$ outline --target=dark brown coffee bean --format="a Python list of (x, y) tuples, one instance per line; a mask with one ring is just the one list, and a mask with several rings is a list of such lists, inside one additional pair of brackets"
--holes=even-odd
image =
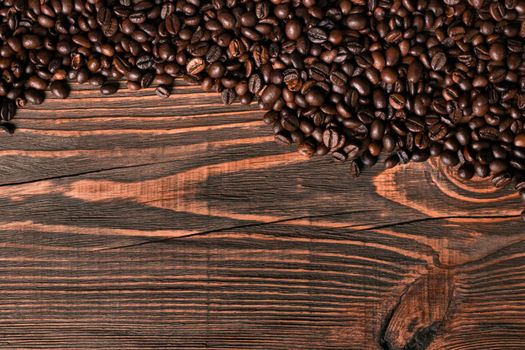
[(523, 132), (515, 136), (514, 141), (514, 145), (517, 147), (525, 148), (525, 132)]
[(1, 122), (0, 127), (5, 133), (9, 134), (13, 134), (16, 128), (16, 126), (14, 124), (10, 123), (2, 123)]
[(117, 92), (119, 87), (117, 83), (105, 82), (107, 83), (102, 84), (100, 88), (100, 92), (104, 95), (109, 95), (113, 94)]
[(432, 70), (437, 71), (442, 70), (445, 66), (447, 62), (447, 58), (446, 54), (442, 52), (439, 52), (433, 56), (431, 62), (431, 66)]
[(512, 182), (512, 177), (510, 173), (502, 173), (504, 174), (497, 175), (493, 177), (492, 177), (491, 181), (494, 186), (500, 188), (504, 187), (508, 185)]
[(54, 94), (53, 95), (59, 98), (64, 99), (68, 97), (70, 93), (70, 89), (68, 84), (64, 81), (63, 80), (59, 80), (51, 83), (50, 87), (50, 91)]
[(360, 176), (361, 172), (361, 165), (359, 161), (357, 160), (352, 160), (349, 162), (349, 173), (352, 178), (356, 178)]
[(368, 80), (365, 79), (360, 77), (355, 77), (350, 80), (350, 86), (354, 88), (359, 94), (359, 95), (366, 96), (370, 95), (371, 91), (371, 86)]
[(316, 106), (316, 107), (320, 106), (324, 103), (326, 94), (323, 90), (318, 87), (313, 87), (306, 93), (305, 98), (306, 102), (311, 106)]
[(151, 72), (146, 72), (140, 79), (140, 84), (142, 88), (146, 88), (150, 87), (154, 80), (155, 76), (156, 75)]
[(368, 20), (364, 15), (360, 14), (351, 14), (345, 18), (344, 22), (347, 27), (354, 30), (363, 30), (368, 24)]
[(407, 73), (407, 80), (412, 83), (417, 83), (421, 80), (423, 73), (424, 66), (418, 61), (414, 61), (409, 65)]
[(309, 40), (313, 43), (320, 44), (326, 42), (328, 38), (327, 34), (323, 29), (316, 27), (309, 29), (307, 33), (308, 37)]
[(389, 99), (389, 103), (394, 109), (399, 110), (404, 108), (406, 101), (405, 97), (403, 95), (395, 93), (395, 94), (390, 95)]
[(281, 94), (281, 89), (277, 86), (278, 85), (270, 84), (262, 91), (261, 100), (264, 104), (266, 106), (270, 109), (273, 105), (279, 98)]
[(158, 97), (159, 96), (161, 98), (168, 98), (170, 95), (170, 88), (165, 85), (159, 85), (156, 89), (155, 91)]
[(285, 33), (288, 39), (292, 40), (296, 40), (301, 36), (302, 32), (302, 24), (300, 20), (294, 18), (288, 21), (285, 26)]
[(330, 80), (334, 85), (339, 86), (343, 86), (347, 83), (347, 79), (346, 75), (342, 72), (338, 71), (335, 71), (330, 74)]
[(397, 81), (398, 77), (398, 73), (394, 68), (390, 67), (385, 67), (381, 72), (381, 77), (382, 81), (388, 84), (393, 84)]
[(236, 97), (236, 94), (234, 90), (229, 88), (222, 90), (221, 95), (222, 101), (224, 105), (228, 105), (232, 104)]
[(6, 99), (1, 102), (0, 113), (0, 117), (3, 121), (7, 121), (11, 120), (14, 116), (16, 112), (16, 105), (14, 101), (7, 99)]
[(166, 30), (169, 34), (173, 35), (177, 35), (180, 30), (181, 26), (181, 25), (180, 21), (178, 17), (175, 13), (170, 13), (172, 14), (167, 15), (164, 22)]
[(385, 163), (385, 168), (388, 169), (395, 167), (399, 162), (399, 158), (397, 154), (393, 154), (386, 159), (384, 165)]
[(37, 105), (41, 104), (44, 100), (45, 96), (43, 92), (33, 89), (27, 89), (24, 93), (25, 97), (29, 103), (34, 104), (32, 105)]
[(186, 66), (186, 70), (189, 74), (194, 75), (196, 75), (202, 72), (205, 68), (205, 64), (204, 60), (200, 57), (196, 57), (192, 59), (191, 59)]

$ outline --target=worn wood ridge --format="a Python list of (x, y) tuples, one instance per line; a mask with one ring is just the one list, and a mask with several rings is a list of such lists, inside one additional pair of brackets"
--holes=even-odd
[(462, 182), (433, 161), (383, 171), (380, 165), (365, 171), (362, 177), (352, 181), (344, 164), (335, 164), (329, 158), (307, 159), (273, 142), (270, 130), (260, 122), (262, 111), (240, 105), (222, 106), (216, 94), (199, 92), (199, 88), (180, 83), (168, 100), (157, 99), (152, 88), (137, 93), (124, 90), (111, 97), (101, 97), (96, 90), (77, 85), (69, 100), (48, 99), (44, 104), (20, 111), (15, 136), (4, 135), (0, 148), (0, 213), (0, 348), (209, 349), (525, 349), (525, 229), (519, 218), (519, 199), (511, 190), (494, 190), (485, 181)]

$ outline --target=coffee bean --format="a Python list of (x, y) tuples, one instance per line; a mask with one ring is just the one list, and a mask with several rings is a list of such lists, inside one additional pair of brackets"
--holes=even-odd
[(381, 77), (382, 81), (388, 84), (393, 84), (397, 81), (398, 77), (398, 73), (394, 68), (390, 67), (385, 67), (381, 72)]
[(523, 132), (515, 136), (514, 141), (514, 145), (517, 147), (525, 148), (525, 132)]
[(346, 75), (342, 72), (338, 71), (335, 71), (330, 74), (330, 80), (334, 85), (339, 86), (343, 86), (347, 83), (347, 79)]
[(492, 177), (491, 181), (494, 186), (500, 188), (504, 187), (510, 184), (512, 180), (512, 177), (510, 173), (505, 173), (495, 176)]
[(34, 104), (32, 105), (37, 105), (41, 104), (44, 100), (45, 96), (43, 92), (33, 89), (26, 89), (24, 93), (25, 97), (29, 103)]
[(422, 77), (424, 68), (422, 64), (418, 61), (414, 61), (409, 65), (407, 73), (407, 80), (412, 83), (418, 83)]
[(281, 119), (281, 126), (286, 130), (290, 131), (294, 131), (298, 129), (299, 127), (299, 120), (295, 114), (293, 113), (286, 113)]
[(16, 126), (14, 124), (10, 123), (2, 123), (1, 122), (0, 127), (5, 133), (9, 134), (13, 134), (16, 128)]
[(385, 125), (383, 121), (375, 119), (372, 123), (370, 129), (370, 137), (374, 140), (381, 140), (383, 137), (385, 130)]
[(440, 156), (440, 159), (442, 163), (448, 166), (454, 166), (458, 164), (459, 163), (459, 159), (457, 153), (452, 151), (446, 150), (447, 151), (443, 151)]
[(0, 117), (3, 121), (7, 121), (11, 120), (14, 116), (16, 112), (16, 106), (14, 101), (8, 99), (4, 99), (1, 104), (0, 111)]
[(104, 95), (110, 95), (115, 93), (118, 91), (118, 87), (119, 87), (117, 83), (105, 82), (107, 83), (102, 84), (100, 88), (100, 92)]
[(261, 100), (264, 104), (266, 106), (270, 109), (280, 96), (281, 94), (281, 89), (277, 85), (271, 84), (266, 87), (263, 91), (261, 96)]
[(305, 96), (305, 99), (307, 103), (311, 106), (321, 106), (324, 102), (326, 93), (318, 87), (314, 87), (309, 90)]
[(368, 96), (371, 92), (371, 87), (370, 83), (366, 79), (359, 77), (355, 77), (350, 80), (350, 86), (354, 88), (359, 94), (360, 95), (364, 96)]
[(358, 14), (351, 14), (346, 17), (344, 22), (347, 27), (354, 30), (363, 30), (368, 24), (368, 20), (364, 15)]
[(388, 169), (395, 167), (399, 162), (399, 158), (397, 154), (393, 154), (386, 159), (384, 165), (385, 163), (385, 168)]
[(204, 71), (205, 67), (205, 60), (200, 57), (196, 57), (192, 59), (191, 59), (186, 66), (186, 70), (188, 73), (192, 75), (196, 75)]
[(353, 160), (347, 163), (349, 163), (349, 171), (350, 175), (352, 178), (356, 178), (360, 176), (361, 172), (361, 167), (360, 163), (356, 160)]
[(405, 125), (406, 128), (410, 131), (416, 133), (423, 132), (425, 129), (425, 123), (421, 118), (417, 117), (413, 116), (415, 117), (410, 117), (406, 120)]
[(433, 56), (431, 62), (431, 66), (432, 70), (437, 71), (442, 70), (445, 66), (447, 62), (447, 57), (444, 52), (439, 52)]
[(274, 2), (264, 0), (253, 3), (225, 0), (173, 2), (120, 0), (95, 4), (95, 0), (55, 1), (34, 4), (37, 0), (9, 0), (0, 11), (0, 39), (4, 44), (0, 49), (0, 118), (10, 120), (18, 108), (43, 102), (47, 87), (59, 99), (70, 95), (67, 79), (99, 86), (103, 94), (116, 93), (119, 78), (126, 77), (128, 89), (134, 90), (157, 85), (155, 92), (162, 98), (168, 97), (176, 77), (190, 83), (200, 83), (204, 91), (217, 91), (226, 105), (238, 98), (245, 105), (256, 99), (260, 107), (271, 110), (264, 115), (264, 122), (273, 126), (276, 140), (285, 144), (297, 143), (302, 154), (309, 156), (330, 153), (337, 161), (352, 160), (352, 172), (359, 173), (362, 165), (373, 166), (383, 150), (390, 155), (385, 163), (387, 167), (426, 160), (430, 156), (440, 156), (443, 164), (453, 166), (460, 164), (457, 175), (463, 179), (506, 174), (510, 177), (525, 178), (525, 133), (524, 129), (525, 93), (525, 70), (522, 57), (525, 28), (521, 16), (525, 11), (520, 1), (445, 0), (441, 2), (378, 0)]
[(288, 39), (292, 40), (296, 40), (301, 36), (302, 32), (302, 26), (301, 22), (297, 19), (292, 19), (286, 23), (285, 28), (285, 32)]
[(312, 43), (320, 44), (326, 42), (328, 38), (326, 33), (323, 29), (315, 27), (310, 29), (307, 31), (308, 38)]
[(329, 148), (329, 149), (333, 149), (339, 145), (340, 138), (339, 134), (336, 129), (331, 128), (327, 128), (323, 133), (322, 139), (325, 146)]
[(232, 104), (235, 99), (236, 95), (235, 91), (233, 89), (227, 88), (228, 89), (224, 89), (221, 93), (221, 96), (223, 104), (228, 105)]
[(457, 173), (459, 178), (464, 179), (462, 180), (467, 180), (471, 179), (474, 175), (475, 171), (473, 166), (469, 163), (465, 163), (459, 167)]
[(430, 157), (430, 153), (428, 149), (416, 149), (412, 152), (411, 161), (418, 162), (422, 162), (426, 161)]
[(390, 95), (389, 99), (389, 103), (394, 109), (399, 110), (404, 108), (406, 101), (405, 97), (402, 95), (397, 93), (395, 94)]
[(52, 82), (50, 86), (50, 90), (52, 94), (59, 98), (64, 99), (68, 97), (70, 93), (70, 89), (68, 84), (64, 81), (62, 80), (58, 80), (53, 82)]
[(159, 85), (156, 89), (155, 91), (158, 97), (159, 96), (161, 98), (168, 98), (170, 95), (170, 88), (165, 85)]

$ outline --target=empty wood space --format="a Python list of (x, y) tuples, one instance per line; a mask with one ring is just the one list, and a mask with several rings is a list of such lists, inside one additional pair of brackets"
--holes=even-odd
[(2, 136), (0, 151), (0, 348), (129, 349), (391, 349), (525, 349), (525, 224), (518, 219), (521, 206), (517, 195), (510, 190), (494, 190), (485, 181), (462, 182), (433, 161), (384, 171), (380, 164), (353, 181), (345, 164), (335, 164), (329, 157), (307, 159), (273, 142), (271, 130), (261, 122), (262, 111), (236, 104), (223, 107), (217, 94), (200, 92), (199, 88), (179, 83), (170, 99), (160, 100), (151, 89), (135, 92), (124, 90), (110, 97), (101, 97), (97, 90), (77, 86), (68, 100), (53, 99), (18, 112), (16, 134)]

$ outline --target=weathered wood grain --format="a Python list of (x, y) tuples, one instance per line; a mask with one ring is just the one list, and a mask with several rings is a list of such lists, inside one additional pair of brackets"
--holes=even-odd
[(124, 90), (113, 97), (101, 98), (97, 91), (78, 85), (69, 100), (52, 100), (19, 113), (15, 136), (3, 135), (0, 147), (0, 294), (0, 348), (158, 348), (197, 349), (524, 349), (525, 321), (525, 229), (519, 218), (519, 199), (509, 190), (495, 191), (483, 181), (463, 183), (434, 162), (406, 166), (383, 172), (380, 166), (365, 171), (362, 177), (352, 181), (344, 164), (335, 164), (329, 159), (305, 159), (272, 142), (271, 131), (259, 121), (262, 113), (253, 107), (220, 105), (217, 95), (198, 92), (199, 88), (181, 84), (167, 101), (158, 99), (151, 88), (137, 93)]

